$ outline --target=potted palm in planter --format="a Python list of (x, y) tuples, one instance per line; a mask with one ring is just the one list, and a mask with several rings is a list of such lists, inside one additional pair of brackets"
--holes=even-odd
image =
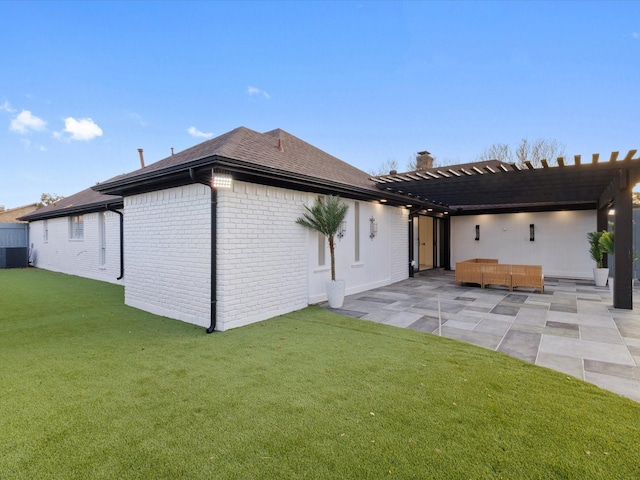
[(341, 224), (346, 216), (348, 209), (348, 205), (340, 200), (338, 196), (330, 196), (325, 200), (318, 198), (315, 200), (314, 205), (310, 208), (304, 205), (306, 212), (295, 222), (311, 230), (319, 232), (328, 238), (330, 252), (331, 272), (331, 280), (326, 282), (327, 296), (330, 307), (335, 308), (341, 308), (344, 299), (345, 285), (344, 280), (336, 280), (335, 275), (335, 236), (339, 230)]
[(607, 283), (609, 269), (601, 267), (604, 253), (608, 253), (603, 250), (603, 246), (601, 244), (602, 235), (609, 232), (603, 231), (596, 231), (594, 232), (589, 232), (587, 235), (590, 247), (589, 250), (591, 257), (596, 263), (596, 267), (593, 269), (594, 279), (596, 286), (605, 286)]

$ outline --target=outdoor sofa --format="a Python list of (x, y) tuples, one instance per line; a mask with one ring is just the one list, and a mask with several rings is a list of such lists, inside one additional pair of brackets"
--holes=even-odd
[(488, 285), (495, 285), (508, 287), (510, 291), (517, 287), (526, 287), (538, 289), (544, 294), (544, 277), (542, 273), (542, 267), (537, 265), (499, 264), (498, 259), (489, 259), (477, 258), (456, 263), (455, 278), (456, 283), (473, 283), (478, 284), (483, 288)]

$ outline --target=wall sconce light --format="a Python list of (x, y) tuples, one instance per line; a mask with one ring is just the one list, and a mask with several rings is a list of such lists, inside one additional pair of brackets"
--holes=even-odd
[(475, 240), (478, 241), (480, 240), (480, 225), (475, 225)]
[(346, 232), (346, 221), (342, 221), (339, 226), (337, 234), (337, 236), (340, 240), (341, 239), (343, 238)]
[(213, 173), (211, 180), (211, 187), (217, 189), (230, 189), (232, 186), (232, 179), (231, 175), (218, 173)]
[(378, 226), (373, 216), (370, 219), (370, 238), (373, 239), (377, 234), (377, 230)]
[(530, 224), (529, 228), (530, 230), (530, 236), (529, 240), (531, 241), (535, 241), (535, 228), (534, 224)]

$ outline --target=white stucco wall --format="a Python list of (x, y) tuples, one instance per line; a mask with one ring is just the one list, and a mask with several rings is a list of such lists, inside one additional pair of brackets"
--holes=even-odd
[(209, 327), (210, 320), (210, 188), (197, 184), (126, 197), (124, 201), (125, 218), (124, 223), (125, 269), (125, 304), (157, 314), (202, 326)]
[[(83, 227), (84, 231), (83, 240), (69, 239), (69, 217), (65, 217), (29, 222), (29, 243), (33, 245), (32, 258), (35, 267), (113, 283), (123, 283), (116, 278), (120, 276), (120, 222), (118, 214), (108, 211), (101, 213), (104, 215), (106, 240), (105, 265), (100, 265), (99, 220), (99, 213), (92, 213), (83, 215)], [(45, 240), (45, 224), (48, 231), (48, 236)]]
[[(596, 230), (596, 211), (559, 211), (555, 212), (460, 216), (451, 218), (451, 267), (455, 270), (455, 262), (473, 258), (497, 258), (502, 263), (543, 265), (543, 275), (576, 278), (592, 278), (593, 261), (589, 258), (587, 233)], [(529, 224), (535, 224), (535, 241), (529, 241)], [(480, 240), (475, 242), (475, 225), (480, 225)]]

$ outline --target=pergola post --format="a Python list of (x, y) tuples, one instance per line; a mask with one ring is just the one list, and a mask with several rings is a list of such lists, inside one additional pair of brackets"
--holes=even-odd
[(615, 220), (614, 254), (615, 276), (613, 298), (613, 308), (628, 309), (633, 309), (632, 288), (632, 261), (633, 247), (632, 236), (633, 228), (632, 223), (633, 219), (632, 192), (633, 185), (629, 178), (629, 173), (627, 169), (619, 170), (618, 186), (614, 196)]

